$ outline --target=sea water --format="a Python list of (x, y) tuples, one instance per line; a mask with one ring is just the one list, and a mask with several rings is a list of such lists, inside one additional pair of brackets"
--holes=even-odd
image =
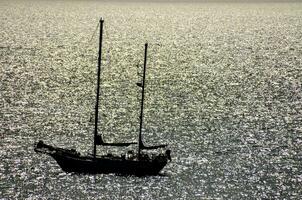
[[(74, 1), (0, 1), (0, 195), (0, 199), (267, 199), (300, 199), (302, 194), (302, 63), (302, 3), (245, 3), (131, 2)], [(168, 143), (171, 150), (172, 161), (162, 171), (160, 176), (142, 177), (131, 176), (66, 174), (51, 157), (34, 153), (34, 143), (40, 140), (55, 146), (76, 149), (85, 155), (92, 152), (98, 45), (98, 23), (101, 16), (104, 20), (103, 54), (101, 84), (99, 130), (107, 142), (138, 141), (140, 89), (135, 85), (140, 79), (138, 74), (143, 64), (144, 45), (147, 41), (149, 45), (148, 52), (143, 137), (145, 144)], [(136, 145), (125, 149), (98, 148), (98, 153), (137, 150)]]

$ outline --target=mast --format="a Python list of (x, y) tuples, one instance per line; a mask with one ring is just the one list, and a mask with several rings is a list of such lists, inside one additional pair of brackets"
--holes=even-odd
[(99, 45), (98, 63), (97, 80), (97, 91), (96, 98), (95, 115), (95, 125), (94, 138), (94, 142), (93, 157), (96, 158), (96, 153), (97, 137), (98, 133), (97, 129), (98, 125), (98, 108), (99, 102), (100, 84), (100, 79), (101, 63), (102, 45), (102, 41), (103, 27), (103, 23), (104, 21), (101, 17), (100, 22), (100, 28)]
[(138, 159), (140, 159), (141, 155), (141, 148), (144, 146), (142, 142), (142, 133), (143, 117), (144, 100), (145, 78), (146, 68), (147, 57), (147, 53), (148, 43), (145, 44), (144, 63), (143, 74), (142, 90), (141, 105), (140, 122), (139, 136), (138, 155)]

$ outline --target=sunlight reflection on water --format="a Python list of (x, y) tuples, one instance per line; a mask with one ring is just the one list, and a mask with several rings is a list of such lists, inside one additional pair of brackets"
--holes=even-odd
[[(301, 78), (301, 4), (192, 4), (103, 3), (95, 1), (41, 1), (2, 1), (1, 6), (0, 54), (1, 72), (0, 159), (0, 198), (15, 199), (55, 199), (59, 198), (74, 199), (174, 199), (299, 198), (301, 194), (301, 147), (302, 141), (300, 124), (302, 120)], [(33, 150), (33, 144), (41, 139), (56, 146), (74, 148), (83, 153), (90, 153), (92, 145), (93, 124), (89, 120), (93, 115), (95, 92), (95, 79), (97, 52), (97, 36), (91, 38), (100, 16), (105, 18), (104, 58), (102, 75), (101, 118), (100, 130), (104, 133), (105, 141), (136, 141), (138, 126), (138, 92), (135, 84), (137, 80), (136, 65), (143, 62), (143, 44), (148, 40), (150, 47), (147, 74), (147, 89), (144, 140), (148, 143), (169, 143), (172, 150), (172, 161), (162, 172), (162, 176), (141, 178), (110, 175), (89, 175), (67, 174), (62, 171), (54, 160), (47, 156), (36, 154)]]

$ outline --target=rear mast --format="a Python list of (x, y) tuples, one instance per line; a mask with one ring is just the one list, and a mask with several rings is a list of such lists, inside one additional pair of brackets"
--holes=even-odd
[(141, 105), (140, 121), (139, 138), (138, 153), (138, 157), (139, 161), (141, 157), (141, 148), (143, 148), (142, 135), (143, 116), (144, 102), (144, 97), (145, 81), (146, 68), (147, 58), (147, 53), (148, 43), (145, 44), (144, 63), (143, 74), (142, 90)]

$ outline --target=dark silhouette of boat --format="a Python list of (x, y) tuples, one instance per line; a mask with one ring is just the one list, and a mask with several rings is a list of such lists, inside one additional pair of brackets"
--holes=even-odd
[[(62, 169), (66, 172), (87, 173), (91, 174), (104, 173), (112, 173), (126, 175), (135, 175), (139, 176), (152, 175), (157, 175), (171, 159), (170, 154), (171, 150), (167, 149), (164, 153), (151, 153), (147, 151), (151, 149), (166, 148), (168, 145), (145, 146), (142, 141), (143, 112), (144, 106), (145, 80), (147, 55), (148, 44), (146, 42), (145, 47), (144, 62), (142, 82), (137, 84), (141, 89), (141, 94), (140, 125), (138, 141), (138, 152), (128, 151), (126, 154), (116, 155), (109, 154), (105, 155), (96, 155), (96, 149), (97, 145), (126, 147), (130, 145), (137, 144), (136, 142), (120, 143), (107, 143), (103, 141), (101, 134), (98, 134), (98, 113), (100, 86), (100, 78), (101, 60), (102, 50), (103, 18), (100, 22), (99, 51), (97, 77), (97, 90), (96, 95), (95, 118), (94, 144), (93, 153), (89, 155), (82, 155), (74, 149), (65, 149), (45, 144), (43, 141), (39, 141), (35, 146), (34, 150), (39, 153), (43, 153), (49, 155), (54, 158)], [(147, 150), (144, 153), (143, 150)]]

